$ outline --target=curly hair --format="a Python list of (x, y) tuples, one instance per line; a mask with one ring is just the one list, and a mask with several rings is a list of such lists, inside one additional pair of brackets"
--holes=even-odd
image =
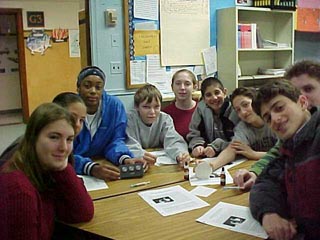
[(294, 77), (298, 77), (303, 74), (306, 74), (311, 77), (317, 79), (315, 80), (320, 81), (320, 62), (318, 62), (310, 60), (303, 60), (296, 63), (287, 70), (284, 77), (289, 80), (293, 78)]

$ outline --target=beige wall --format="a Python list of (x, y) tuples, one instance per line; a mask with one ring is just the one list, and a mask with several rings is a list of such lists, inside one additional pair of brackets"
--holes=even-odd
[[(26, 74), (29, 110), (29, 115), (40, 103), (51, 101), (54, 96), (63, 91), (76, 91), (75, 83), (77, 75), (81, 68), (80, 58), (69, 58), (69, 46), (67, 42), (61, 43), (52, 43), (51, 41), (52, 47), (46, 50), (43, 56), (36, 52), (35, 55), (31, 55), (30, 51), (25, 47)], [(43, 11), (44, 13), (45, 29), (63, 28), (72, 29), (78, 29), (78, 12), (81, 6), (78, 0), (70, 1), (32, 1), (24, 0), (20, 1), (0, 1), (0, 8), (23, 8), (23, 17), (24, 31), (28, 30), (26, 22), (26, 11)], [(28, 35), (27, 31), (24, 35)], [(49, 30), (49, 35), (51, 35)]]
[(80, 4), (81, 0), (68, 0), (64, 1), (54, 0), (39, 0), (35, 1), (27, 0), (18, 0), (14, 1), (0, 1), (0, 8), (23, 8), (23, 14), (24, 30), (30, 30), (27, 27), (26, 15), (26, 11), (43, 11), (45, 16), (44, 15), (45, 21), (45, 28), (48, 29), (59, 28), (63, 28), (78, 29), (78, 12), (81, 8), (83, 4)]

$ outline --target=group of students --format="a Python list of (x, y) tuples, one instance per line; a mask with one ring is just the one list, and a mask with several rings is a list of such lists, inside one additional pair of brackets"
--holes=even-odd
[(256, 113), (260, 115), (264, 121), (279, 138), (278, 143), (248, 170), (239, 170), (234, 177), (234, 182), (245, 189), (250, 189), (250, 207), (252, 215), (261, 223), (271, 239), (309, 239), (314, 240), (320, 238), (320, 191), (317, 185), (320, 179), (319, 173), (320, 165), (319, 159), (320, 153), (319, 143), (320, 123), (319, 119), (320, 91), (320, 63), (306, 60), (297, 63), (287, 70), (285, 77), (288, 81), (277, 81), (260, 88), (256, 99), (253, 104)]
[[(7, 207), (0, 209), (0, 239), (49, 239), (53, 231), (54, 218), (66, 222), (78, 222), (90, 220), (93, 216), (93, 204), (77, 174), (91, 175), (104, 180), (115, 180), (120, 178), (118, 164), (142, 163), (146, 172), (149, 165), (155, 163), (157, 156), (145, 150), (151, 148), (163, 148), (169, 156), (182, 165), (190, 160), (190, 153), (197, 158), (217, 156), (210, 164), (212, 169), (216, 169), (234, 160), (238, 154), (257, 161), (250, 170), (239, 170), (234, 177), (234, 182), (247, 191), (253, 186), (250, 196), (250, 207), (253, 215), (263, 226), (272, 239), (291, 239), (298, 234), (304, 234), (306, 239), (317, 239), (320, 235), (317, 225), (320, 221), (320, 193), (317, 189), (319, 153), (320, 149), (317, 145), (318, 133), (318, 112), (315, 106), (320, 104), (320, 64), (313, 61), (301, 61), (292, 66), (285, 75), (286, 80), (278, 80), (264, 86), (258, 90), (242, 87), (238, 88), (229, 96), (221, 81), (214, 77), (206, 78), (201, 85), (202, 99), (198, 102), (191, 98), (196, 82), (194, 74), (186, 69), (179, 70), (172, 77), (172, 88), (175, 95), (175, 101), (161, 111), (162, 95), (154, 85), (146, 85), (137, 90), (134, 96), (134, 108), (127, 113), (122, 103), (117, 97), (107, 94), (105, 90), (106, 76), (100, 68), (92, 66), (81, 69), (77, 79), (77, 93), (61, 93), (50, 103), (40, 105), (32, 114), (28, 122), (25, 134), (14, 142), (0, 157), (0, 204)], [(92, 161), (96, 157), (102, 157), (114, 164), (103, 164)], [(20, 231), (14, 230), (18, 223)]]

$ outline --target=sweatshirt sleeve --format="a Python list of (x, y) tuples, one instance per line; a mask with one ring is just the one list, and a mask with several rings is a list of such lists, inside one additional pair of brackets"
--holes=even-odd
[(221, 152), (229, 145), (229, 142), (220, 138), (216, 138), (214, 141), (207, 145), (210, 146), (215, 150), (215, 152), (219, 154)]
[(176, 160), (176, 159), (180, 153), (188, 153), (188, 147), (185, 141), (181, 135), (175, 130), (174, 125), (172, 118), (168, 115), (167, 114), (163, 114), (165, 118), (164, 124), (162, 129), (161, 134), (164, 138), (163, 143), (164, 141), (164, 145), (163, 147), (168, 155), (173, 159)]
[(250, 205), (250, 209), (253, 217), (261, 223), (262, 222), (262, 218), (265, 213), (275, 213), (279, 214), (282, 218), (287, 218), (288, 208), (286, 200), (287, 198), (284, 182), (284, 170), (285, 162), (283, 159), (277, 158), (270, 162), (267, 167), (259, 176), (250, 192), (250, 196), (249, 201)]
[(198, 106), (193, 113), (191, 121), (189, 125), (189, 132), (187, 136), (187, 140), (189, 143), (189, 147), (192, 151), (195, 147), (200, 146), (204, 146), (205, 144), (205, 140), (201, 135), (200, 125), (204, 123), (203, 122), (201, 114)]
[(136, 120), (130, 112), (129, 112), (127, 116), (128, 119), (126, 131), (127, 137), (126, 144), (135, 157), (139, 158), (143, 156), (145, 151), (143, 149), (140, 143), (140, 134), (136, 124)]
[(248, 142), (247, 133), (248, 129), (245, 124), (244, 122), (240, 121), (234, 128), (234, 135), (232, 139), (234, 141), (239, 141), (248, 145), (250, 145), (249, 140)]
[(39, 206), (36, 191), (34, 188), (32, 191), (31, 183), (27, 186), (21, 183), (15, 184), (20, 181), (19, 176), (14, 177), (14, 179), (11, 178), (4, 181), (5, 176), (0, 177), (0, 188), (1, 192), (0, 197), (0, 239), (10, 239), (19, 240), (30, 239), (39, 240), (41, 239), (40, 232), (38, 226), (38, 215), (34, 214), (39, 212)]
[(87, 157), (83, 157), (80, 155), (74, 155), (75, 163), (75, 169), (77, 174), (82, 175), (91, 175), (91, 171), (93, 166), (99, 164), (94, 162), (89, 158)]
[(275, 146), (270, 149), (260, 160), (254, 163), (251, 167), (249, 171), (255, 173), (258, 177), (261, 173), (273, 159), (275, 159), (280, 156), (279, 151), (280, 148), (282, 144), (280, 140), (278, 140)]
[(75, 172), (71, 165), (69, 164), (63, 171), (52, 172), (52, 176), (56, 182), (54, 190), (55, 206), (57, 218), (62, 221), (69, 223), (76, 223), (89, 221), (93, 218), (94, 208), (92, 200), (87, 192), (81, 179), (77, 177)]
[(125, 143), (127, 137), (126, 133), (127, 123), (127, 118), (124, 106), (123, 105), (119, 100), (115, 105), (115, 109), (113, 111), (113, 118), (115, 118), (111, 121), (114, 122), (113, 128), (112, 131), (112, 139), (110, 139), (110, 144), (108, 144), (104, 150), (104, 157), (116, 165), (122, 164), (123, 160), (126, 158), (132, 158), (133, 156), (132, 152), (129, 149)]

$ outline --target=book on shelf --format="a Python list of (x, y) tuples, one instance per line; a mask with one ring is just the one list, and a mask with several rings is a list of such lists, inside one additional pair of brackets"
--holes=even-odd
[(241, 49), (245, 48), (246, 49), (255, 49), (257, 48), (256, 31), (257, 27), (256, 23), (239, 23), (238, 26), (238, 47)]
[(256, 26), (256, 40), (257, 48), (275, 49), (278, 48), (289, 48), (290, 46), (290, 44), (288, 43), (281, 43), (262, 38), (261, 32), (258, 26)]
[(286, 48), (290, 47), (290, 44), (288, 43), (281, 43), (265, 39), (264, 41), (263, 39), (263, 48)]
[(263, 38), (262, 38), (260, 29), (257, 25), (256, 30), (256, 38), (257, 48), (263, 48)]
[(290, 44), (288, 43), (283, 43), (272, 41), (267, 39), (263, 39), (262, 35), (260, 30), (258, 26), (256, 30), (257, 38), (257, 47), (260, 48), (272, 49), (275, 48), (289, 48), (290, 46)]
[(284, 75), (285, 73), (285, 69), (281, 68), (273, 68), (275, 69), (267, 68), (258, 68), (258, 74), (265, 75)]

